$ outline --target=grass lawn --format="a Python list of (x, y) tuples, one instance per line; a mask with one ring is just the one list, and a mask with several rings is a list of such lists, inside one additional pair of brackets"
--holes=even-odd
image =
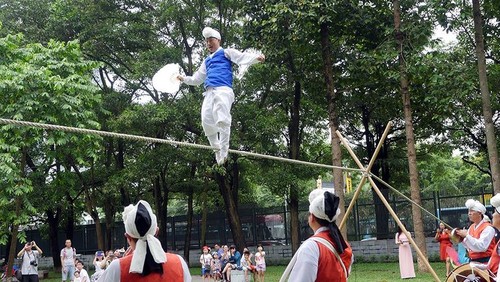
[[(349, 280), (350, 282), (354, 281), (359, 282), (384, 282), (397, 281), (420, 282), (430, 282), (434, 281), (433, 276), (429, 273), (416, 273), (416, 278), (409, 280), (401, 280), (399, 274), (399, 267), (398, 263), (355, 263), (352, 267), (352, 271)], [(266, 281), (271, 282), (278, 282), (286, 266), (268, 266), (266, 273)], [(440, 262), (438, 263), (430, 263), (442, 281), (445, 281), (445, 264)], [(61, 282), (60, 273), (51, 271), (48, 279), (40, 280), (47, 282)], [(200, 268), (191, 268), (190, 271), (193, 276), (200, 276)]]
[[(358, 282), (382, 282), (397, 281), (420, 282), (432, 282), (434, 279), (431, 273), (416, 273), (416, 278), (409, 280), (400, 278), (399, 269), (399, 264), (396, 262), (392, 263), (357, 263), (352, 266), (352, 270), (349, 278), (349, 282), (355, 281)], [(268, 266), (266, 271), (265, 280), (271, 282), (278, 282), (286, 266)], [(431, 265), (441, 280), (444, 281), (446, 277), (445, 274), (445, 264), (440, 262), (435, 263), (431, 263)], [(191, 268), (190, 271), (193, 276), (200, 275), (200, 268)], [(417, 268), (416, 263), (414, 268)]]

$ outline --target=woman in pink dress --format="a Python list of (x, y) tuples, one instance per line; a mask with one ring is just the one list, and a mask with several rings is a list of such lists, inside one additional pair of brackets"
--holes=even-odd
[(413, 260), (411, 247), (408, 239), (406, 235), (402, 231), (400, 227), (398, 227), (398, 232), (395, 236), (395, 241), (399, 246), (399, 262), (401, 278), (403, 279), (410, 278), (414, 278), (415, 274)]

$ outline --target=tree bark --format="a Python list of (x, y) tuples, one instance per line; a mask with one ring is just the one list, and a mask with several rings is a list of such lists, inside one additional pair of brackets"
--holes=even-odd
[[(372, 195), (375, 208), (376, 234), (376, 239), (387, 239), (389, 232), (389, 212), (376, 192), (372, 188)], [(368, 156), (370, 157), (374, 154), (379, 140), (375, 136), (382, 136), (384, 130), (382, 125), (375, 123), (373, 133), (370, 127), (370, 115), (369, 110), (363, 107), (362, 114), (362, 121), (365, 131), (365, 137)], [(384, 181), (389, 182), (388, 175), (384, 171), (388, 172), (388, 168), (384, 170), (384, 165), (387, 166), (384, 160), (387, 159), (387, 152), (385, 144), (379, 153), (375, 162), (372, 167), (371, 172), (377, 176), (381, 176)], [(377, 179), (373, 179), (382, 194), (386, 200), (388, 199), (389, 189), (380, 183)]]
[[(394, 10), (395, 38), (397, 45), (398, 56), (400, 76), (400, 89), (402, 97), (404, 110), (405, 128), (407, 144), (407, 152), (411, 193), (410, 191), (411, 197), (416, 204), (421, 205), (421, 199), (418, 175), (415, 142), (413, 128), (412, 113), (409, 89), (409, 83), (404, 55), (404, 35), (401, 31), (401, 17), (400, 4), (399, 0), (393, 0)], [(425, 256), (427, 256), (427, 251), (421, 211), (419, 207), (415, 205), (412, 205), (412, 212), (415, 236), (415, 241), (418, 247)], [(425, 272), (429, 271), (419, 255), (417, 258), (418, 265), (418, 269)]]
[[(288, 125), (289, 139), (289, 158), (298, 160), (300, 156), (300, 145), (301, 141), (300, 132), (300, 106), (302, 95), (302, 89), (301, 84), (297, 79), (294, 83), (294, 91), (293, 102), (290, 109), (290, 115), (291, 117)], [(299, 196), (297, 184), (292, 184), (290, 187), (289, 198), (290, 220), (290, 235), (293, 255), (298, 250), (301, 240), (300, 236), (299, 207)], [(296, 71), (295, 66), (291, 64), (292, 71), (295, 75)], [(292, 58), (290, 52), (288, 57)]]
[(495, 128), (492, 117), (493, 117), (490, 98), (490, 93), (488, 83), (486, 68), (486, 64), (483, 33), (482, 26), (483, 23), (481, 13), (479, 0), (472, 0), (473, 8), (473, 14), (475, 34), (475, 40), (476, 46), (475, 48), (477, 59), (480, 89), (482, 100), (483, 116), (485, 124), (485, 131), (487, 146), (492, 182), (494, 193), (500, 193), (500, 166), (495, 132)]
[(215, 174), (216, 181), (218, 184), (219, 190), (224, 201), (227, 217), (231, 231), (234, 243), (238, 250), (243, 250), (246, 246), (245, 238), (242, 229), (242, 227), (238, 209), (238, 191), (239, 187), (238, 184), (238, 180), (239, 168), (237, 162), (231, 162), (231, 164), (226, 166), (227, 173), (223, 175), (217, 172)]
[(54, 269), (59, 271), (62, 267), (61, 262), (59, 255), (59, 251), (60, 251), (58, 243), (58, 229), (61, 212), (61, 208), (57, 207), (55, 211), (50, 209), (46, 210), (47, 219), (48, 225), (48, 231), (51, 251), (53, 255), (52, 257), (53, 261)]
[[(339, 130), (338, 105), (338, 97), (334, 88), (333, 71), (333, 63), (330, 38), (330, 33), (328, 23), (325, 22), (320, 24), (321, 50), (323, 61), (323, 72), (326, 88), (326, 94), (328, 106), (329, 122), (332, 151), (332, 166), (342, 167), (342, 159), (341, 142), (335, 131)], [(345, 212), (344, 181), (343, 173), (342, 169), (337, 168), (333, 170), (333, 176), (335, 193), (340, 198), (339, 205), (341, 212), (338, 218), (340, 222), (344, 216)], [(344, 238), (347, 238), (347, 229), (345, 225), (341, 231)]]
[(186, 219), (187, 223), (186, 228), (186, 233), (184, 245), (184, 259), (189, 262), (189, 251), (191, 243), (192, 234), (193, 220), (193, 187), (189, 185), (188, 192), (188, 202)]

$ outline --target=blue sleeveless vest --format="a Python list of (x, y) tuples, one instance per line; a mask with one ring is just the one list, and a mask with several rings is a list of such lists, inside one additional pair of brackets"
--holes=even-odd
[(213, 54), (212, 58), (210, 56), (205, 59), (205, 64), (207, 72), (207, 76), (204, 84), (205, 88), (210, 87), (228, 86), (232, 88), (232, 84), (233, 78), (231, 61), (225, 56), (223, 48)]

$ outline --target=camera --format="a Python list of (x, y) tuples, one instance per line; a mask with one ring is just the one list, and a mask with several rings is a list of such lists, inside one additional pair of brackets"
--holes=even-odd
[(36, 267), (38, 265), (36, 261), (37, 260), (31, 260), (30, 263), (30, 265), (32, 265)]

